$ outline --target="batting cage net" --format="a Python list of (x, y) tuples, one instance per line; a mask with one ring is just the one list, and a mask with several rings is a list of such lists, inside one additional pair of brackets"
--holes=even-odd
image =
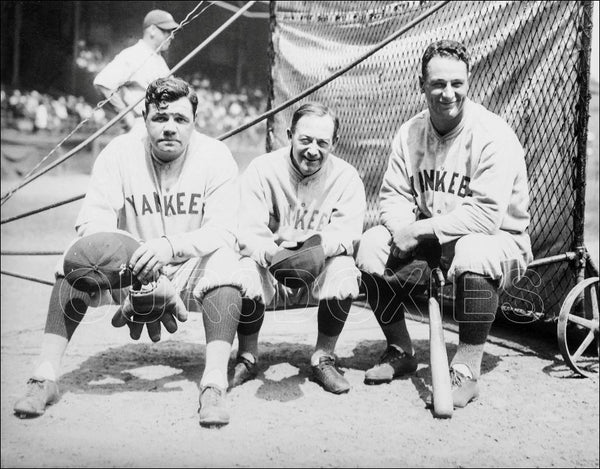
[[(407, 31), (357, 65), (302, 100), (275, 115), (268, 124), (267, 148), (276, 148), (288, 144), (285, 132), (295, 108), (306, 101), (320, 101), (335, 108), (340, 118), (341, 128), (336, 154), (356, 167), (364, 182), (367, 193), (368, 208), (365, 229), (378, 223), (377, 197), (390, 152), (391, 140), (400, 125), (426, 107), (418, 85), (421, 56), (427, 45), (438, 39), (455, 39), (467, 45), (472, 57), (471, 98), (504, 118), (515, 131), (525, 149), (530, 183), (532, 221), (530, 231), (535, 260), (576, 251), (583, 243), (583, 225), (590, 41), (591, 33), (591, 2), (542, 1), (538, 2), (449, 2), (427, 16), (439, 3), (426, 1), (384, 2), (345, 2), (321, 1), (317, 2), (271, 2), (272, 61), (270, 106), (274, 108), (354, 62), (377, 44), (408, 25)], [(504, 290), (501, 300), (502, 309), (511, 319), (524, 322), (555, 319), (565, 296), (577, 280), (577, 258), (530, 268), (521, 282)], [(409, 23), (424, 15), (424, 19), (414, 26)]]

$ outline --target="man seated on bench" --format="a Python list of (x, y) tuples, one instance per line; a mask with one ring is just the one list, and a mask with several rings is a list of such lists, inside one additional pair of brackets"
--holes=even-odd
[(420, 87), (425, 96), (427, 108), (402, 125), (392, 142), (391, 154), (380, 192), (381, 225), (364, 232), (356, 258), (368, 300), (387, 340), (387, 348), (377, 365), (365, 372), (366, 384), (385, 383), (416, 370), (418, 361), (406, 325), (402, 303), (406, 303), (415, 284), (428, 284), (428, 278), (419, 278), (426, 270), (420, 260), (412, 264), (417, 249), (430, 255), (439, 243), (439, 261), (449, 280), (454, 282), (455, 294), (454, 314), (459, 326), (459, 344), (450, 369), (455, 407), (463, 407), (479, 395), (478, 382), (485, 343), (495, 317), (501, 283), (522, 276), (532, 258), (530, 242), (527, 230), (530, 220), (528, 209), (529, 197), (524, 151), (515, 134), (504, 120), (468, 98), (469, 84), (469, 53), (463, 45), (454, 41), (444, 40), (432, 43), (424, 52), (421, 65)]
[[(240, 384), (256, 375), (258, 351), (258, 334), (263, 321), (265, 306), (280, 308), (296, 303), (301, 296), (303, 305), (318, 301), (318, 335), (311, 361), (313, 377), (326, 391), (338, 394), (348, 392), (351, 386), (334, 364), (334, 348), (345, 323), (353, 299), (358, 295), (360, 274), (353, 259), (354, 248), (362, 233), (366, 203), (363, 184), (355, 168), (332, 153), (337, 140), (339, 121), (332, 109), (318, 103), (306, 103), (296, 110), (287, 133), (290, 145), (254, 159), (241, 179), (241, 192), (238, 241), (242, 256), (244, 296), (238, 329), (239, 351), (232, 386)], [(296, 256), (292, 248), (302, 245)]]

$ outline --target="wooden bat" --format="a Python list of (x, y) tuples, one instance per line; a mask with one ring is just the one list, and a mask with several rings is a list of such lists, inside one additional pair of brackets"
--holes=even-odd
[(435, 417), (440, 418), (451, 418), (453, 411), (453, 402), (447, 354), (443, 332), (442, 321), (439, 303), (434, 297), (429, 297), (429, 322), (430, 344), (430, 365), (432, 381), (433, 395), (433, 412)]

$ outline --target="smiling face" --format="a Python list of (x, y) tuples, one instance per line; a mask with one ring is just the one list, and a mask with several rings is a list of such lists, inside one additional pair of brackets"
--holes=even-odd
[(174, 160), (183, 154), (187, 147), (194, 128), (194, 118), (191, 101), (187, 98), (183, 97), (171, 102), (163, 102), (158, 105), (152, 103), (148, 109), (148, 113), (144, 115), (147, 130), (150, 140), (154, 155), (162, 161), (167, 162)]
[(295, 166), (303, 176), (309, 176), (320, 170), (327, 160), (329, 155), (332, 150), (335, 143), (334, 138), (334, 121), (330, 115), (325, 115), (321, 116), (314, 114), (306, 114), (297, 121), (294, 131), (288, 129), (288, 135), (292, 148), (292, 159)]
[(433, 125), (439, 133), (444, 134), (449, 132), (461, 122), (469, 87), (467, 66), (465, 62), (453, 57), (439, 56), (434, 56), (427, 65), (427, 72), (425, 76), (420, 78), (421, 89), (425, 96)]

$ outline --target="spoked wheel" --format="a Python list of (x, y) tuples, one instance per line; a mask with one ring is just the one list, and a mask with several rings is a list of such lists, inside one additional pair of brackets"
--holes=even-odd
[[(557, 327), (559, 348), (565, 361), (572, 370), (585, 377), (598, 377), (598, 356), (600, 343), (599, 336), (599, 324), (598, 295), (599, 277), (591, 277), (577, 284), (568, 294), (560, 310)], [(567, 330), (574, 327), (587, 332), (584, 339), (577, 347), (574, 353), (571, 353), (567, 336)], [(584, 356), (583, 354), (594, 341), (596, 346), (596, 356)]]

